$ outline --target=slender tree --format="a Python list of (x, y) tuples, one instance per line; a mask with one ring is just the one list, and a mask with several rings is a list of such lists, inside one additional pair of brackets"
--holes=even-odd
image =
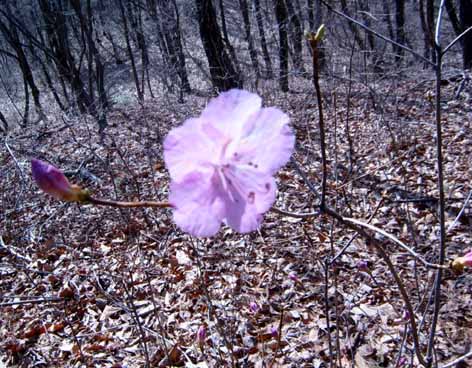
[(228, 49), (221, 35), (220, 29), (216, 20), (216, 13), (211, 0), (195, 0), (197, 11), (197, 15), (202, 42), (204, 47), (208, 62), (213, 86), (217, 91), (222, 91), (238, 87), (242, 87), (242, 80), (233, 63), (228, 53)]
[(255, 15), (259, 33), (261, 46), (262, 51), (266, 70), (266, 74), (267, 78), (273, 78), (273, 70), (272, 65), (271, 58), (269, 54), (265, 35), (264, 24), (260, 4), (260, 0), (254, 0)]
[(428, 33), (430, 54), (432, 62), (436, 64), (436, 53), (434, 50), (434, 40), (435, 18), (435, 13), (434, 0), (426, 0), (426, 26)]
[(225, 43), (232, 60), (233, 60), (236, 71), (239, 75), (241, 72), (239, 69), (239, 65), (237, 56), (233, 46), (232, 45), (229, 39), (227, 28), (226, 16), (225, 11), (224, 0), (219, 0), (219, 9), (221, 21), (221, 24), (223, 39)]
[[(460, 16), (462, 29), (465, 30), (470, 27), (472, 27), (472, 0), (460, 0)], [(472, 32), (468, 32), (464, 37), (462, 41), (463, 49), (463, 64), (465, 69), (469, 69), (472, 68)]]
[(453, 26), (454, 31), (458, 36), (461, 32), (461, 28), (462, 29), (459, 18), (458, 19), (457, 13), (452, 0), (445, 0), (445, 7), (447, 11), (452, 27)]
[(303, 57), (302, 52), (303, 38), (303, 34), (302, 23), (298, 13), (296, 12), (294, 7), (293, 0), (285, 0), (291, 33), (292, 36), (291, 39), (293, 46), (293, 64), (296, 70), (300, 72), (304, 72)]
[(288, 92), (289, 88), (288, 75), (288, 56), (289, 50), (287, 29), (288, 17), (287, 11), (284, 0), (274, 0), (275, 4), (275, 12), (278, 25), (279, 43), (279, 83), (280, 89), (284, 92)]
[[(12, 18), (13, 16), (9, 7), (7, 5), (7, 14), (2, 14), (10, 17), (0, 17), (0, 32), (4, 37), (7, 42), (14, 51), (16, 55), (15, 61), (16, 60), (22, 73), (25, 91), (25, 102), (29, 95), (29, 89), (31, 92), (36, 111), (42, 120), (44, 115), (40, 100), (40, 91), (36, 83), (34, 76), (33, 71), (24, 48), (24, 43), (21, 39), (16, 25), (12, 23)], [(26, 112), (24, 116), (27, 116)]]
[[(395, 11), (396, 33), (396, 42), (404, 46), (405, 42), (405, 0), (395, 0)], [(396, 62), (400, 64), (403, 54), (403, 48), (397, 47), (395, 51), (396, 55)]]
[(118, 4), (120, 12), (123, 27), (123, 31), (125, 39), (126, 47), (131, 64), (132, 72), (138, 98), (138, 100), (142, 102), (144, 99), (144, 92), (141, 87), (139, 76), (137, 70), (136, 62), (131, 43), (128, 16), (126, 10), (129, 10), (129, 8), (124, 6), (123, 1), (127, 1), (129, 4), (129, 0), (118, 0)]
[(256, 75), (256, 79), (259, 79), (260, 75), (258, 58), (257, 57), (257, 53), (254, 44), (253, 37), (251, 31), (251, 26), (248, 7), (247, 0), (239, 0), (240, 7), (244, 24), (244, 28), (245, 32), (246, 40), (248, 44), (249, 52), (252, 64), (254, 70)]

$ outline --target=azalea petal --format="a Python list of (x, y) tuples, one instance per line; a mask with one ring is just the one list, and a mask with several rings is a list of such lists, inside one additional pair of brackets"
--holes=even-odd
[(219, 133), (219, 139), (223, 139), (222, 135), (217, 129), (206, 123), (205, 120), (192, 118), (187, 120), (182, 126), (173, 129), (166, 137), (163, 144), (164, 150), (164, 159), (172, 179), (178, 182), (182, 181), (185, 176), (193, 171), (212, 170), (209, 164), (212, 158), (220, 154), (221, 148), (221, 143), (217, 138)]
[(73, 191), (71, 185), (68, 180), (62, 172), (54, 166), (37, 159), (31, 159), (32, 174), (33, 178), (41, 190), (60, 200), (69, 200)]
[(292, 130), (289, 125), (289, 117), (277, 108), (263, 108), (258, 113), (253, 115), (244, 125), (243, 135), (239, 141), (232, 142), (228, 148), (227, 153), (228, 156), (237, 157), (241, 163), (247, 163), (265, 173), (272, 175), (281, 167), (286, 164), (293, 152), (295, 141), (295, 137)]
[(263, 214), (270, 209), (274, 202), (276, 197), (276, 187), (275, 180), (269, 175), (261, 175), (261, 173), (253, 169), (239, 169), (235, 166), (228, 169), (225, 173), (227, 180), (227, 190), (224, 196), (226, 213), (226, 221), (228, 225), (238, 232), (245, 233), (253, 231), (259, 228), (263, 218)]
[(168, 200), (176, 207), (173, 213), (175, 223), (184, 231), (199, 237), (208, 237), (217, 233), (221, 225), (224, 215), (224, 203), (221, 198), (221, 193), (219, 179), (216, 175), (211, 176), (206, 173), (196, 172), (192, 172), (185, 177), (181, 183), (173, 182), (171, 185), (171, 193)]
[(254, 114), (258, 112), (261, 107), (261, 98), (257, 95), (244, 90), (233, 89), (222, 93), (217, 97), (211, 100), (202, 113), (200, 118), (210, 121), (222, 131), (227, 137), (232, 138), (239, 137), (245, 122)]

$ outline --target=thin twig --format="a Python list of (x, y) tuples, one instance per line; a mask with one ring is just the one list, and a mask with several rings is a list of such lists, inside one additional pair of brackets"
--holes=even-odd
[(470, 200), (472, 195), (472, 191), (470, 191), (468, 196), (465, 201), (460, 211), (456, 217), (453, 222), (448, 228), (446, 232), (447, 233), (453, 229), (462, 215), (466, 208)]
[[(134, 304), (133, 299), (134, 299), (133, 290), (128, 290), (127, 286), (124, 280), (122, 280), (124, 290), (127, 295), (127, 300), (124, 300), (128, 303), (129, 308), (138, 328), (141, 338), (139, 342), (143, 350), (145, 361), (145, 367), (150, 368), (151, 366), (149, 352), (147, 344), (147, 338), (140, 317), (137, 312), (136, 307)], [(130, 281), (131, 281), (131, 288), (133, 287), (132, 280), (133, 280), (133, 276), (130, 269), (128, 269)]]
[(472, 350), (470, 351), (464, 355), (440, 367), (443, 368), (447, 368), (452, 367), (470, 357), (472, 357)]
[(445, 0), (441, 0), (437, 17), (436, 21), (435, 34), (434, 42), (437, 47), (440, 47), (440, 41), (439, 36), (440, 38), (440, 32), (442, 20), (443, 11), (444, 11)]
[[(344, 254), (347, 249), (357, 237), (360, 234), (356, 233), (351, 237), (351, 238), (345, 245), (331, 260), (331, 264), (332, 264), (340, 257)], [(372, 220), (374, 218), (383, 202), (383, 197), (379, 202), (371, 215), (367, 221), (368, 225)]]
[[(328, 347), (329, 357), (333, 357), (333, 352), (331, 332), (330, 314), (329, 295), (329, 268), (330, 264), (328, 256), (325, 260), (324, 265), (324, 308), (326, 324), (326, 328), (328, 343)], [(333, 367), (333, 359), (329, 359), (330, 367)], [(339, 354), (339, 351), (336, 352)], [(336, 294), (335, 297), (336, 300)]]
[(8, 302), (6, 302), (0, 303), (0, 307), (4, 307), (17, 305), (32, 304), (39, 304), (51, 302), (61, 302), (65, 300), (63, 298), (55, 297), (45, 297), (43, 298), (31, 299)]
[(312, 51), (313, 78), (313, 82), (316, 93), (318, 109), (318, 123), (320, 139), (320, 145), (322, 165), (321, 201), (320, 206), (321, 211), (323, 211), (326, 204), (327, 175), (327, 162), (326, 149), (325, 134), (323, 110), (321, 89), (319, 83), (319, 51), (318, 40), (316, 36), (312, 35), (309, 38), (309, 40)]
[(408, 246), (402, 242), (396, 237), (373, 225), (351, 218), (344, 217), (343, 220), (365, 227), (382, 235), (393, 241), (395, 243), (399, 245), (405, 250), (425, 265), (426, 267), (436, 269), (448, 269), (449, 267), (443, 265), (430, 263)]
[(109, 206), (113, 207), (122, 208), (138, 208), (147, 207), (160, 208), (164, 208), (175, 207), (168, 202), (143, 201), (135, 202), (116, 201), (112, 200), (102, 199), (91, 197), (89, 197), (86, 203), (89, 204)]
[(442, 55), (446, 54), (449, 50), (451, 48), (468, 33), (471, 31), (472, 31), (472, 26), (468, 28), (459, 35), (444, 48), (442, 52)]
[(278, 330), (277, 339), (277, 347), (272, 360), (269, 366), (269, 368), (271, 368), (273, 367), (279, 351), (281, 346), (282, 330), (283, 325), (284, 309), (282, 308), (279, 320)]
[(23, 170), (19, 164), (12, 151), (7, 141), (8, 137), (6, 137), (4, 141), (4, 144), (7, 150), (15, 163), (16, 166), (20, 174), (22, 181), (22, 183), (26, 182), (25, 177)]
[(0, 249), (3, 249), (8, 253), (14, 257), (26, 262), (30, 263), (32, 261), (28, 256), (24, 256), (18, 253), (16, 250), (12, 249), (14, 247), (10, 246), (7, 246), (4, 242), (3, 238), (0, 234)]
[(319, 212), (301, 213), (294, 213), (280, 209), (276, 207), (272, 207), (271, 210), (272, 211), (279, 214), (290, 217), (303, 219), (308, 218), (315, 217), (319, 215)]
[(435, 64), (431, 61), (426, 58), (412, 49), (393, 40), (375, 31), (369, 27), (349, 16), (335, 9), (329, 4), (324, 0), (320, 0), (328, 9), (334, 13), (342, 17), (359, 26), (370, 33), (379, 38), (409, 52), (410, 53), (423, 61), (428, 64), (434, 66)]
[[(439, 25), (436, 29), (435, 41), (437, 40), (435, 47), (436, 57), (437, 55), (436, 76), (435, 117), (436, 123), (436, 154), (437, 184), (439, 195), (438, 209), (439, 215), (439, 255), (438, 264), (444, 265), (446, 253), (445, 209), (444, 179), (443, 170), (442, 136), (441, 105), (441, 87), (442, 65), (442, 55), (441, 48), (439, 44), (439, 35), (440, 29)], [(439, 268), (436, 273), (434, 288), (434, 296), (433, 301), (434, 305), (428, 341), (426, 359), (428, 368), (432, 366), (433, 360), (434, 342), (441, 304), (440, 300), (441, 294), (442, 268)], [(441, 9), (444, 4), (444, 0), (441, 1)], [(440, 19), (438, 19), (438, 26), (440, 23)]]
[(64, 303), (63, 306), (64, 314), (64, 318), (69, 327), (70, 327), (73, 338), (78, 348), (80, 360), (82, 364), (85, 364), (85, 357), (83, 353), (82, 346), (82, 345), (72, 324), (69, 318), (68, 313), (68, 308), (67, 300), (63, 299)]

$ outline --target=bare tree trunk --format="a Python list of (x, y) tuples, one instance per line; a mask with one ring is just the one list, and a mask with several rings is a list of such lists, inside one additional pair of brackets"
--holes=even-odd
[(139, 78), (133, 53), (131, 45), (129, 28), (128, 23), (127, 16), (125, 12), (125, 8), (123, 4), (123, 0), (118, 0), (119, 10), (120, 8), (121, 19), (123, 24), (123, 28), (128, 56), (130, 59), (131, 64), (132, 72), (139, 101), (141, 102), (145, 99), (141, 88)]
[[(348, 25), (353, 36), (360, 49), (363, 50), (365, 49), (364, 43), (362, 39), (356, 26), (350, 22), (349, 21)], [(346, 0), (341, 0), (341, 9), (344, 14), (349, 15), (350, 15)]]
[(260, 77), (260, 73), (259, 66), (256, 49), (255, 50), (253, 38), (251, 32), (251, 27), (248, 7), (247, 0), (239, 0), (240, 7), (243, 19), (245, 32), (246, 40), (248, 44), (249, 52), (254, 71), (255, 71), (257, 81)]
[[(472, 26), (472, 0), (460, 0), (460, 17), (463, 31)], [(463, 38), (462, 42), (463, 48), (463, 64), (465, 69), (469, 69), (472, 68), (472, 32), (468, 32)]]
[(7, 120), (2, 112), (0, 110), (0, 123), (1, 121), (3, 125), (3, 129), (1, 129), (5, 132), (7, 132), (9, 128), (9, 124), (8, 124)]
[(304, 67), (302, 51), (303, 51), (302, 44), (303, 46), (303, 31), (301, 21), (298, 14), (295, 10), (293, 5), (292, 0), (285, 0), (289, 22), (291, 29), (293, 48), (294, 51), (293, 56), (293, 62), (295, 69), (299, 72), (304, 72)]
[(315, 31), (315, 27), (314, 8), (314, 0), (306, 0), (306, 5), (307, 9), (308, 17), (309, 30), (313, 32)]
[(426, 0), (426, 24), (428, 32), (429, 42), (429, 46), (431, 58), (432, 63), (436, 63), (436, 53), (434, 49), (434, 35), (435, 17), (434, 0)]
[(191, 88), (188, 77), (186, 65), (185, 57), (183, 49), (181, 33), (180, 16), (179, 10), (177, 5), (176, 0), (172, 0), (174, 8), (175, 14), (175, 41), (176, 49), (178, 60), (178, 72), (181, 82), (182, 91), (186, 93), (191, 93)]
[(99, 126), (99, 130), (102, 131), (107, 127), (106, 111), (108, 107), (108, 100), (104, 86), (104, 79), (105, 71), (104, 66), (101, 60), (101, 56), (95, 42), (93, 35), (93, 29), (91, 1), (87, 0), (85, 14), (81, 8), (81, 4), (79, 0), (69, 0), (80, 22), (82, 30), (85, 34), (85, 44), (87, 49), (88, 61), (89, 85), (89, 96), (95, 106), (97, 106), (95, 99), (95, 87), (98, 95), (99, 109), (95, 108), (94, 110), (96, 119)]
[(239, 64), (236, 53), (229, 39), (226, 22), (226, 18), (224, 4), (224, 0), (219, 0), (219, 7), (221, 20), (223, 39), (234, 63), (234, 65), (238, 74), (241, 75), (241, 72), (239, 68)]
[(268, 51), (265, 33), (264, 28), (263, 19), (260, 7), (260, 0), (254, 0), (254, 4), (257, 24), (258, 28), (263, 56), (267, 74), (267, 78), (273, 78), (273, 70), (270, 56)]
[[(405, 32), (404, 28), (405, 24), (405, 0), (395, 0), (395, 6), (396, 34), (396, 42), (403, 45), (405, 44)], [(397, 65), (400, 63), (403, 55), (403, 48), (397, 47), (395, 51), (396, 55), (395, 57)]]
[(223, 40), (216, 18), (216, 13), (211, 0), (195, 0), (196, 4), (201, 38), (208, 61), (213, 86), (218, 91), (224, 91), (233, 88), (238, 88), (242, 87), (242, 82), (241, 78), (228, 54), (227, 48)]
[(445, 6), (451, 23), (453, 27), (455, 33), (458, 35), (462, 32), (462, 29), (460, 21), (458, 17), (453, 3), (452, 0), (445, 0)]
[(29, 115), (30, 101), (30, 97), (29, 92), (28, 83), (25, 76), (23, 74), (23, 78), (24, 92), (25, 93), (24, 100), (24, 110), (22, 126), (25, 127), (28, 125)]
[[(0, 19), (0, 32), (4, 34), (6, 40), (15, 52), (17, 61), (23, 76), (25, 84), (25, 95), (29, 96), (28, 87), (31, 91), (36, 111), (41, 119), (45, 117), (43, 111), (40, 101), (40, 92), (35, 82), (32, 70), (29, 63), (26, 55), (23, 49), (23, 42), (19, 39), (18, 31), (15, 25), (11, 25), (10, 27)], [(28, 102), (28, 111), (29, 109), (29, 100)]]
[[(68, 83), (74, 93), (78, 107), (81, 112), (89, 112), (96, 117), (96, 108), (94, 102), (88, 94), (81, 78), (81, 72), (80, 67), (77, 67), (76, 62), (72, 54), (68, 38), (68, 28), (64, 17), (65, 10), (62, 6), (61, 2), (54, 4), (46, 0), (38, 0), (42, 14), (44, 24), (44, 28), (47, 35), (49, 45), (48, 49), (52, 51), (54, 57), (54, 61), (58, 70), (60, 80), (65, 79)], [(50, 7), (57, 4), (58, 9)], [(65, 87), (63, 93), (67, 93)]]
[[(430, 57), (430, 53), (431, 49), (430, 44), (430, 40), (429, 29), (427, 25), (425, 11), (424, 0), (419, 0), (419, 11), (421, 26), (423, 33), (423, 46), (424, 44), (423, 56), (427, 59), (431, 58)], [(427, 68), (426, 62), (423, 66), (423, 68)]]
[(275, 0), (275, 12), (278, 25), (279, 41), (279, 86), (283, 92), (289, 92), (288, 71), (288, 53), (289, 49), (288, 42), (287, 25), (288, 17), (287, 10), (285, 6), (284, 0)]
[(160, 17), (155, 17), (156, 22), (160, 22), (162, 35), (165, 45), (165, 53), (164, 58), (166, 59), (169, 66), (178, 76), (180, 80), (181, 92), (189, 93), (191, 89), (186, 68), (185, 56), (183, 50), (181, 35), (180, 18), (178, 7), (176, 1), (169, 2), (169, 0), (156, 0), (160, 11)]

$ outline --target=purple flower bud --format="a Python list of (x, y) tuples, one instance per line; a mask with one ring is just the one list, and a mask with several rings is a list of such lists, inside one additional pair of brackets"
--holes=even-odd
[(363, 271), (367, 271), (368, 269), (368, 262), (364, 260), (359, 260), (356, 265), (356, 268), (357, 266), (358, 270)]
[(289, 274), (289, 279), (296, 283), (300, 281), (296, 273), (294, 272), (293, 272)]
[(404, 319), (402, 320), (408, 321), (411, 317), (411, 316), (408, 310), (404, 310), (402, 318)]
[(278, 336), (278, 328), (274, 326), (273, 325), (270, 329), (270, 334), (275, 338), (279, 337)]
[(61, 171), (52, 165), (38, 159), (34, 159), (31, 161), (32, 173), (33, 179), (41, 190), (60, 200), (67, 201), (86, 201), (89, 196), (88, 192), (75, 185), (71, 185), (68, 180)]
[(255, 302), (251, 302), (249, 305), (249, 308), (252, 313), (256, 314), (259, 310), (260, 309), (259, 305)]
[(206, 337), (206, 327), (205, 325), (201, 325), (198, 330), (196, 338), (197, 342), (200, 346), (204, 344)]

